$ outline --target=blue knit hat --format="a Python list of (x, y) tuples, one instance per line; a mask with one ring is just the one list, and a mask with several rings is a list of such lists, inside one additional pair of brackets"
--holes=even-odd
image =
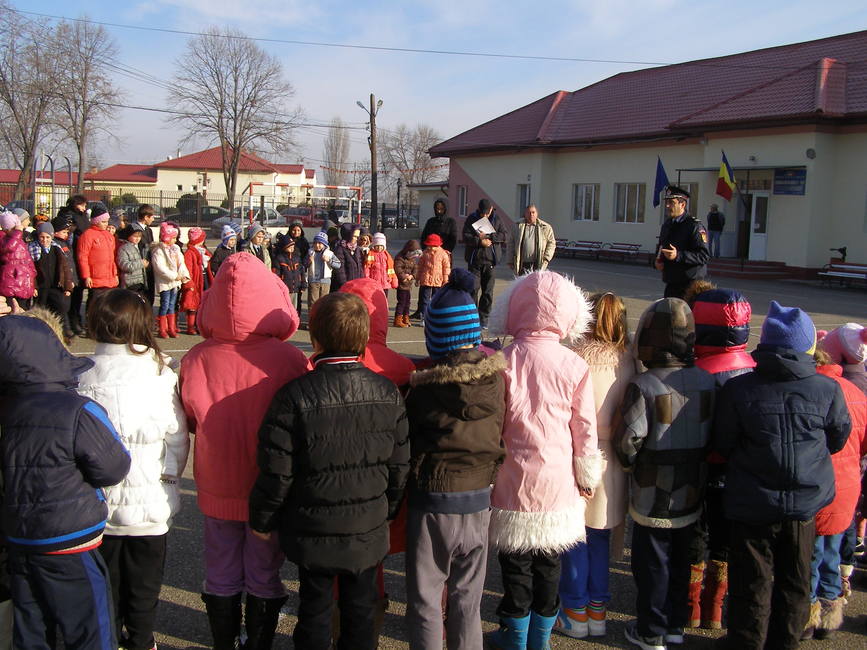
[(319, 231), (314, 237), (314, 243), (318, 242), (323, 244), (327, 248), (329, 244), (328, 239), (327, 233), (323, 231)]
[(452, 270), (447, 284), (435, 292), (424, 313), (425, 341), (428, 352), (433, 359), (441, 358), (455, 350), (469, 346), (475, 346), (481, 343), (481, 325), (477, 308), (472, 296), (475, 289), (476, 279), (474, 275), (465, 269), (456, 268)]
[(771, 301), (768, 314), (762, 326), (760, 344), (789, 349), (808, 354), (814, 354), (816, 343), (816, 329), (811, 319), (807, 313), (796, 307), (784, 307), (775, 301)]
[(232, 226), (227, 224), (228, 225), (224, 225), (221, 231), (221, 242), (224, 246), (228, 246), (228, 241), (232, 238), (237, 236), (236, 232)]

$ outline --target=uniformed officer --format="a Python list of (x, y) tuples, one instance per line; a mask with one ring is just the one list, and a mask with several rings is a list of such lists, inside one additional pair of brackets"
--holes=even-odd
[(694, 280), (707, 277), (707, 263), (710, 257), (707, 232), (701, 222), (689, 215), (686, 210), (689, 193), (682, 188), (670, 185), (666, 189), (664, 203), (668, 218), (662, 225), (660, 232), (655, 263), (655, 267), (662, 272), (662, 278), (665, 285), (665, 297), (683, 298), (687, 286)]

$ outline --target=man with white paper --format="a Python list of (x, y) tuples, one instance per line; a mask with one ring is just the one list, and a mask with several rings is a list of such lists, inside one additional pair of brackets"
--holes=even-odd
[(468, 264), (468, 270), (474, 274), (478, 280), (478, 285), (474, 296), (477, 302), (482, 328), (487, 327), (487, 322), (493, 301), (493, 293), (495, 281), (495, 269), (502, 255), (502, 247), (507, 244), (509, 235), (504, 223), (494, 211), (490, 200), (484, 198), (479, 201), (478, 210), (467, 217), (463, 230), (463, 238), (465, 246), (465, 259)]

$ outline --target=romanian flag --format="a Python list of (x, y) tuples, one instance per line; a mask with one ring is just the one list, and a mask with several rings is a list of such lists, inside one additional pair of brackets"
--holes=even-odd
[(723, 150), (722, 155), (722, 159), (719, 171), (716, 193), (727, 201), (731, 201), (736, 184), (733, 172)]

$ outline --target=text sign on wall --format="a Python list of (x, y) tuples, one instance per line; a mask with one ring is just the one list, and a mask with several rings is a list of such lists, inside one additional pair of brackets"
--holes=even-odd
[(805, 195), (807, 169), (774, 169), (774, 180), (773, 193), (776, 195)]

